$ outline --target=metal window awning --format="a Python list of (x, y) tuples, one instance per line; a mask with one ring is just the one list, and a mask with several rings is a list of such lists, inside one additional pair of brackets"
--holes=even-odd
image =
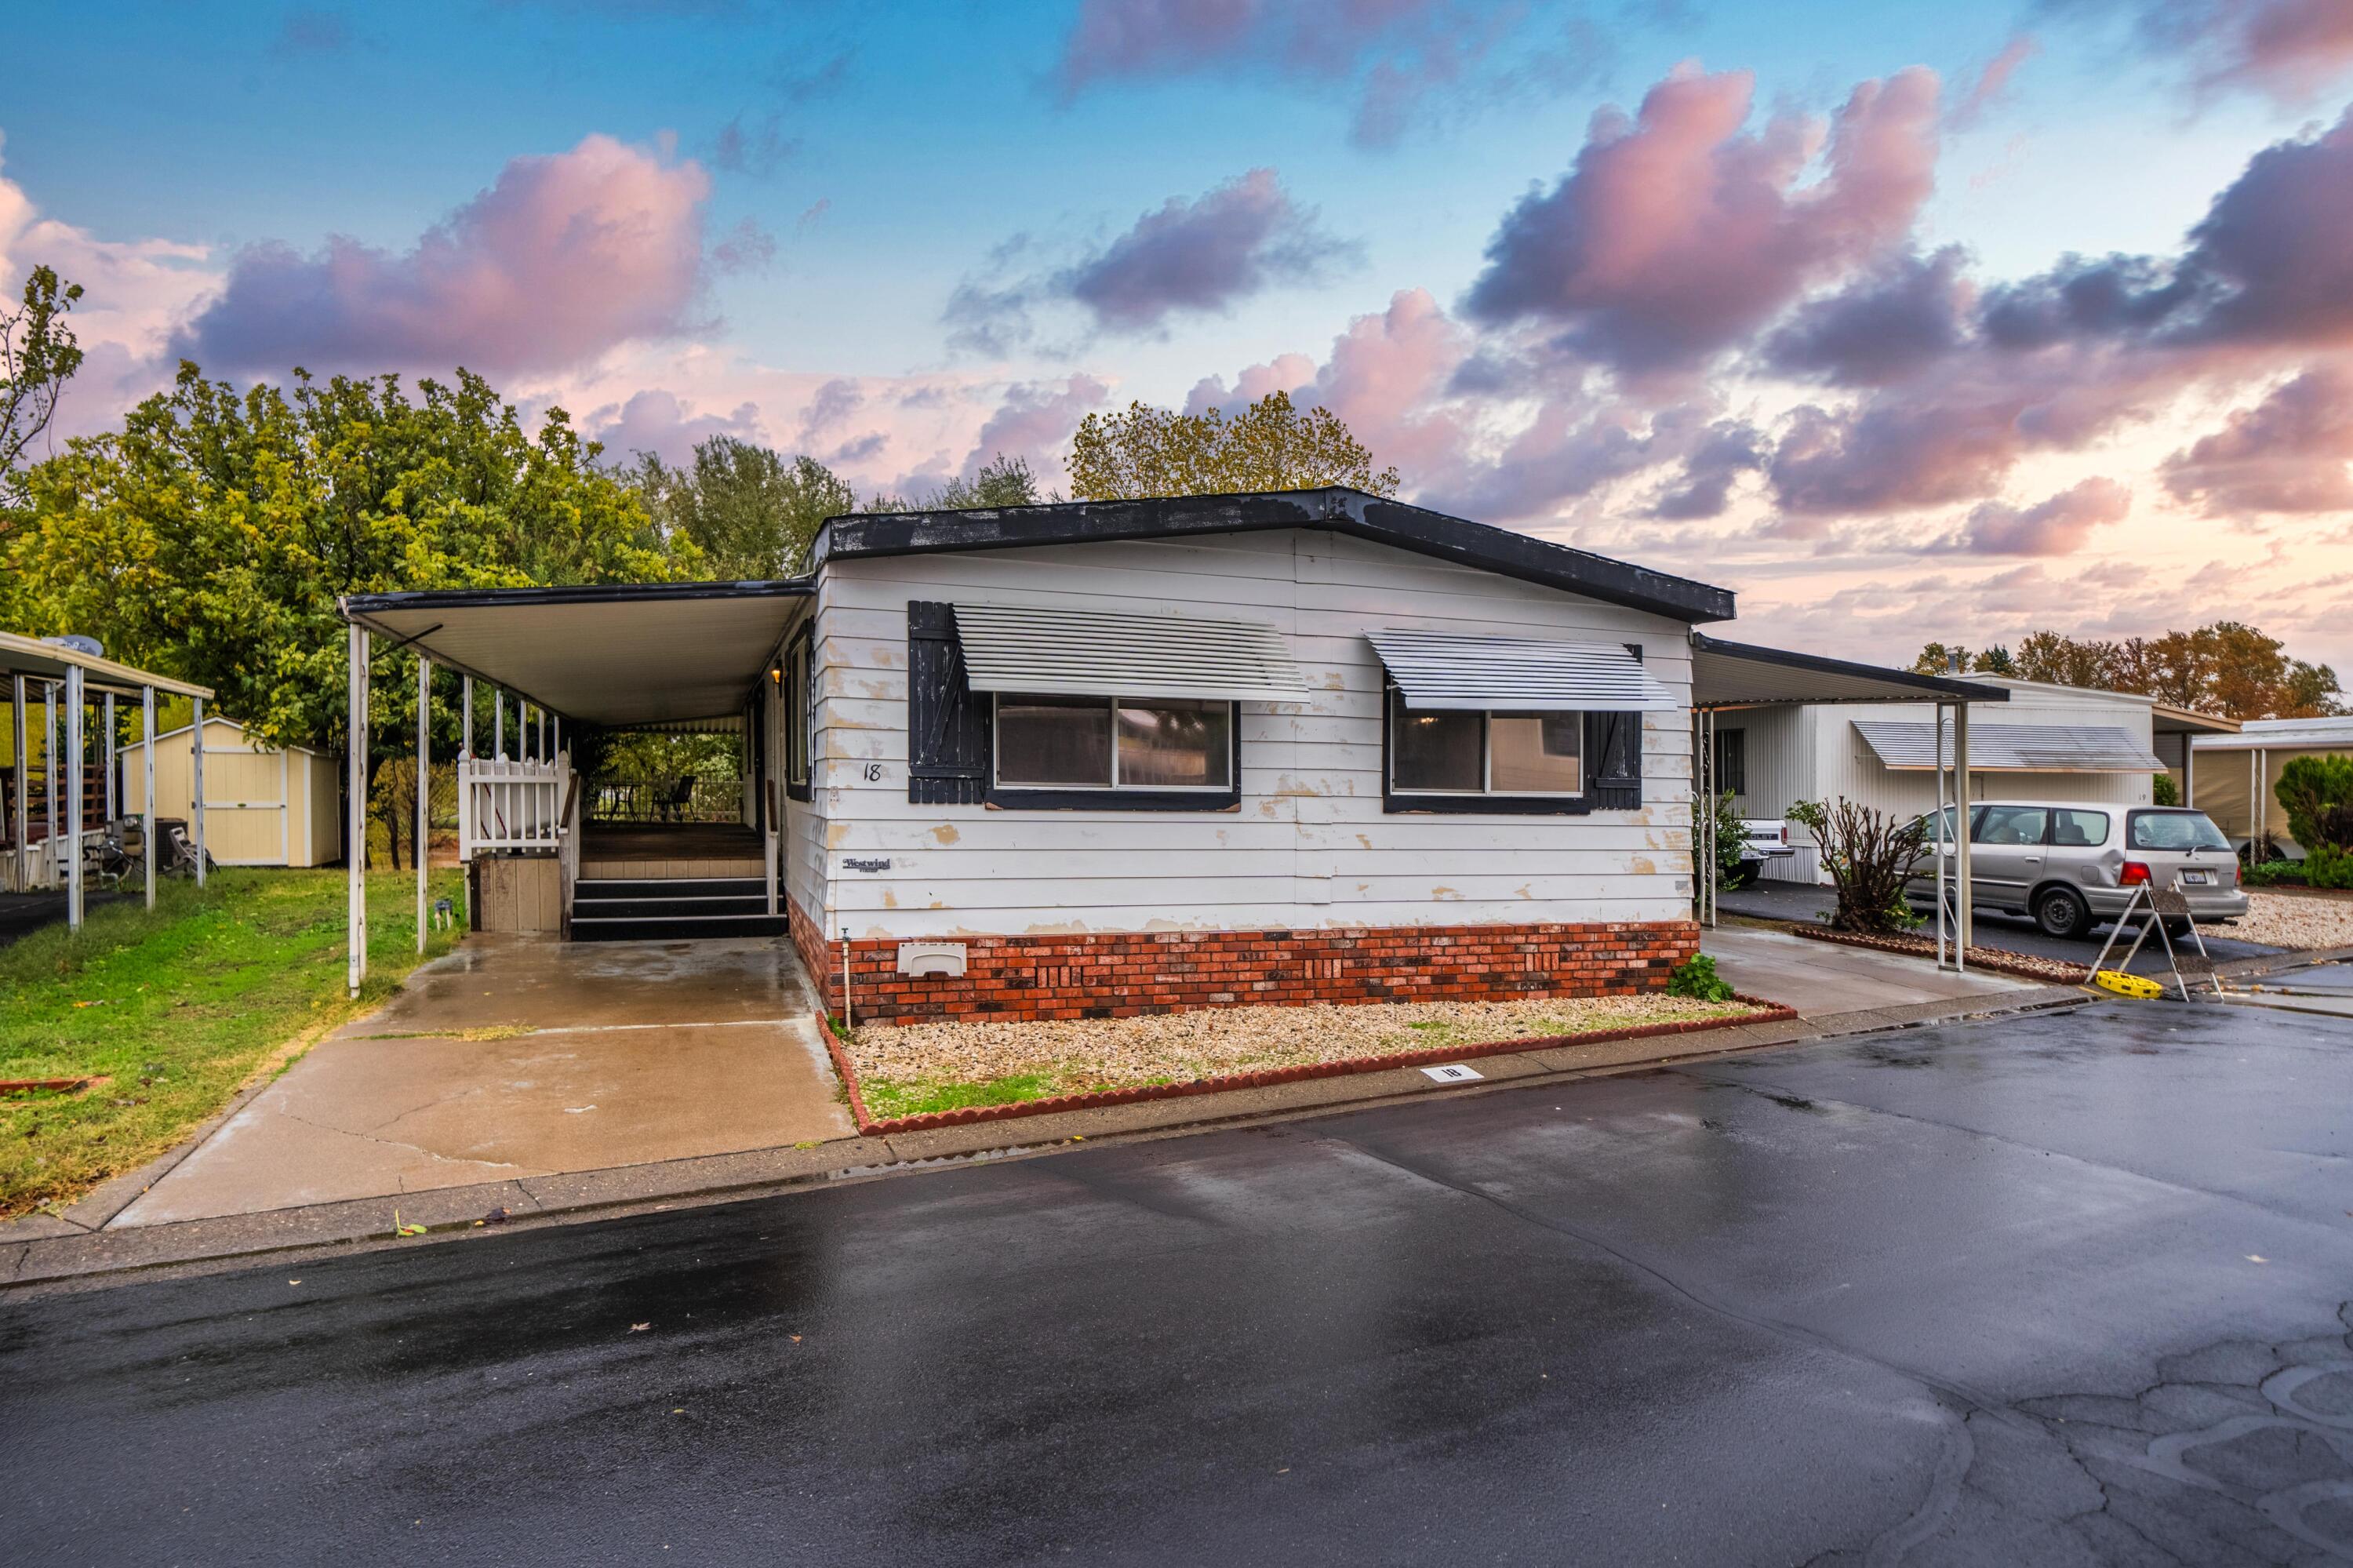
[[(1968, 767), (1972, 772), (2012, 771), (2094, 773), (2163, 771), (2165, 765), (2122, 727), (2101, 726), (1970, 726)], [(1931, 724), (1857, 719), (1853, 726), (1884, 766), (1894, 770), (1931, 770), (1938, 765), (1936, 726)], [(1947, 729), (1942, 763), (1951, 767), (1952, 734)]]
[(953, 608), (970, 687), (977, 691), (1194, 698), (1212, 700), (1298, 702), (1310, 695), (1306, 681), (1275, 628), (1262, 623), (1068, 609), (956, 602)]
[(1413, 709), (1639, 712), (1675, 709), (1683, 705), (1649, 674), (1641, 661), (1625, 646), (1468, 635), (1405, 629), (1388, 629), (1366, 633), (1386, 668)]

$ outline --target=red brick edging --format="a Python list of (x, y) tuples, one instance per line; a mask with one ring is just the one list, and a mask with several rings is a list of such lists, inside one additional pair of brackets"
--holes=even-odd
[(861, 1136), (881, 1136), (1043, 1114), (1217, 1093), (1225, 1091), (1611, 1041), (1684, 1034), (1745, 1024), (1795, 1021), (1799, 1013), (1785, 1005), (1736, 992), (1734, 998), (1763, 1011), (1740, 1016), (1591, 1031), (1572, 1034), (1516, 1039), (1223, 1075), (1187, 1082), (1124, 1087), (877, 1120), (868, 1113), (854, 1067), (828, 1022), (822, 1024), (828, 1052), (846, 1089), (853, 1118)]
[[(2067, 980), (2052, 972), (2055, 969), (2066, 969), (2078, 980), (2088, 980), (2093, 972), (2088, 966), (2000, 949), (1972, 946), (1967, 953), (1969, 965), (1990, 971), (2052, 983), (2068, 983)], [(1811, 939), (1915, 957), (1934, 957), (1935, 946), (1919, 938), (1877, 936), (1832, 930), (1823, 927), (1792, 926), (1793, 934)]]

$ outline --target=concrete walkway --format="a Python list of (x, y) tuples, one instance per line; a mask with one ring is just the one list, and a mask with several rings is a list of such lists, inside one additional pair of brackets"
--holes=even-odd
[(1727, 926), (1703, 933), (1702, 950), (1716, 959), (1719, 973), (1743, 993), (1783, 1002), (1806, 1019), (1942, 1001), (1958, 1001), (1980, 997), (2000, 999), (2023, 991), (2043, 989), (2039, 982), (1981, 972), (1957, 974), (1941, 971), (1929, 960), (1802, 938), (1774, 930)]
[(388, 1007), (338, 1032), (252, 1097), (106, 1224), (119, 1229), (732, 1153), (853, 1136), (796, 957), (772, 940), (583, 944), (480, 935), (416, 975)]

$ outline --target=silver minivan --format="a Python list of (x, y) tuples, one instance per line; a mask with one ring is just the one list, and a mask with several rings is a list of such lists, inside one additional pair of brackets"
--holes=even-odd
[[(2075, 937), (2122, 914), (2137, 884), (2176, 888), (2185, 895), (2194, 919), (2208, 924), (2243, 916), (2249, 906), (2232, 844), (2203, 812), (2191, 809), (2070, 801), (1989, 801), (1971, 804), (1972, 900), (1978, 908), (2031, 916), (2045, 934)], [(1936, 873), (1933, 820), (1928, 821), (1932, 840), (1915, 861), (1905, 891), (1914, 905), (1933, 909)], [(1955, 808), (1947, 807), (1946, 870), (1949, 880), (1957, 856), (1950, 832)]]

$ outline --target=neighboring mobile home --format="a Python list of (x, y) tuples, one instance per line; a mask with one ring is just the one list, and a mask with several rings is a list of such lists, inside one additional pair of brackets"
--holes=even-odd
[(1694, 639), (1694, 626), (1732, 617), (1730, 591), (1357, 492), (1324, 491), (835, 517), (818, 534), (807, 577), (780, 582), (375, 594), (346, 600), (358, 666), (374, 634), (560, 716), (555, 733), (723, 722), (751, 739), (744, 824), (595, 821), (560, 739), (538, 757), (460, 762), (469, 856), (536, 855), (574, 937), (789, 932), (829, 1005), (870, 1021), (971, 1013), (1053, 1018), (1238, 1003), (1655, 990), (1694, 949), (1691, 794), (1694, 660), (1778, 694), (1829, 680), (1842, 693), (2003, 702), (2006, 692)]
[[(1743, 817), (1779, 819), (1795, 801), (1846, 797), (1906, 819), (1931, 811), (1936, 804), (1936, 710), (1927, 704), (1774, 705), (1718, 712), (1715, 769), (1719, 790), (1730, 790)], [(2162, 718), (2149, 697), (1975, 674), (1969, 680), (2009, 692), (2008, 704), (1971, 725), (1971, 800), (2010, 798), (2148, 804), (2155, 773), (2166, 770), (2154, 745), (2160, 724), (2170, 736), (2188, 724), (2228, 728), (2227, 723), (2168, 709)], [(1826, 883), (1817, 849), (1799, 829), (1791, 829), (1798, 853), (1766, 864), (1765, 876), (1784, 880)], [(1949, 725), (1945, 738), (1948, 762), (1952, 742)]]
[[(205, 731), (205, 783), (209, 852), (220, 864), (309, 867), (332, 863), (342, 855), (337, 758), (301, 747), (269, 747), (252, 742), (238, 721), (208, 715)], [(189, 819), (194, 769), (194, 728), (185, 726), (161, 733), (156, 741), (156, 814), (163, 819)], [(143, 813), (144, 742), (121, 747), (123, 815)]]
[(2193, 743), (2187, 801), (2203, 810), (2236, 844), (2268, 838), (2290, 858), (2303, 859), (2304, 850), (2288, 836), (2285, 812), (2274, 793), (2283, 769), (2290, 760), (2301, 756), (2353, 757), (2353, 715), (2334, 717), (2246, 721), (2235, 733), (2200, 736)]

